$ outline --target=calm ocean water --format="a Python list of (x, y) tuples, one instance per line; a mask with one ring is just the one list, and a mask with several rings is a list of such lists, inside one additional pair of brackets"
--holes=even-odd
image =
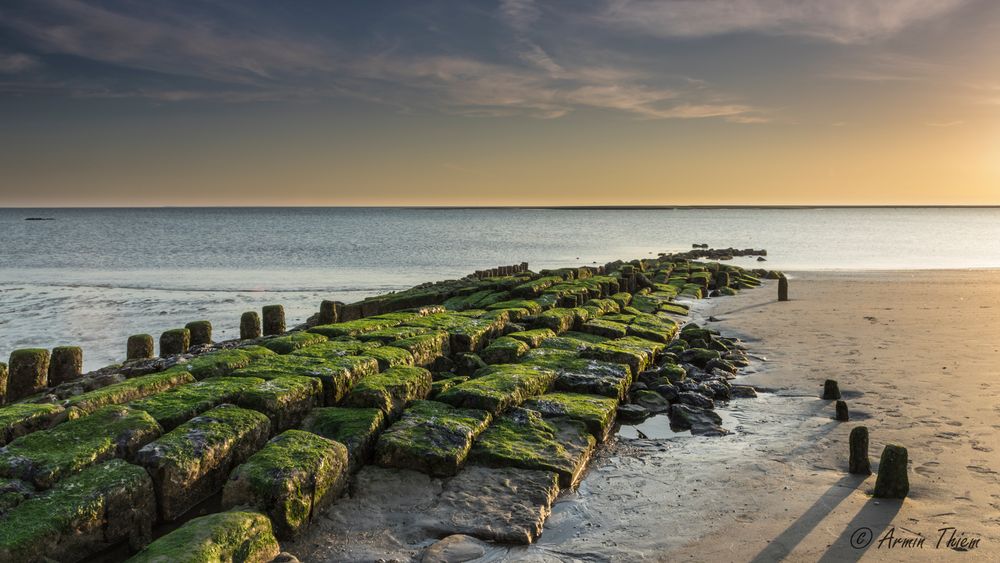
[[(528, 261), (533, 269), (597, 263), (690, 249), (692, 243), (703, 242), (715, 247), (766, 248), (770, 267), (787, 270), (846, 269), (1000, 268), (1000, 209), (692, 209), (664, 210), (368, 209), (0, 209), (0, 358), (19, 347), (77, 344), (84, 346), (86, 368), (93, 369), (122, 358), (127, 335), (142, 332), (154, 334), (203, 317), (214, 322), (217, 340), (237, 335), (239, 313), (270, 303), (284, 303), (291, 324), (305, 320), (325, 297), (350, 301), (422, 282), (461, 276), (481, 268)], [(54, 221), (25, 221), (25, 217), (52, 217)]]

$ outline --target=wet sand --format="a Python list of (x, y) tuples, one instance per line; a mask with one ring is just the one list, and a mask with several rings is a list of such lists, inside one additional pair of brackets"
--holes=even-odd
[[(700, 315), (719, 319), (708, 324), (745, 340), (751, 353), (762, 357), (740, 381), (766, 391), (757, 399), (736, 400), (719, 410), (732, 434), (720, 438), (671, 434), (654, 420), (641, 427), (651, 439), (637, 439), (629, 427), (599, 453), (577, 491), (560, 496), (537, 544), (526, 547), (492, 547), (478, 561), (827, 561), (1000, 560), (1000, 394), (1000, 271), (925, 271), (870, 273), (792, 273), (790, 302), (777, 303), (774, 283), (736, 296), (699, 302)], [(309, 561), (419, 560), (422, 549), (434, 541), (419, 532), (414, 515), (441, 485), (427, 478), (401, 486), (414, 498), (410, 507), (389, 490), (335, 506), (325, 524), (290, 550)], [(847, 474), (847, 436), (859, 423), (870, 427), (873, 470), (885, 443), (898, 443), (909, 448), (911, 493), (904, 502), (871, 499), (875, 476), (864, 478)], [(852, 422), (834, 422), (833, 403), (818, 398), (825, 378), (837, 379), (851, 410)], [(942, 528), (955, 527), (956, 537), (979, 538), (978, 548), (969, 553), (936, 546)], [(922, 548), (879, 546), (879, 539), (891, 528), (897, 538), (925, 538)], [(869, 528), (874, 539), (866, 549), (853, 548), (849, 539), (858, 528)], [(380, 518), (376, 498), (408, 517), (399, 520)]]

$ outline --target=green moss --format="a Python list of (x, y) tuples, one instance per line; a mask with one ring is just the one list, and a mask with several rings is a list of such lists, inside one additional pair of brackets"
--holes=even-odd
[(343, 492), (348, 477), (348, 453), (344, 445), (309, 432), (289, 430), (274, 438), (244, 463), (234, 470), (224, 488), (222, 504), (223, 508), (247, 506), (263, 511), (271, 520), (276, 535), (280, 538), (294, 539), (313, 520)]
[(591, 306), (597, 308), (601, 315), (620, 312), (621, 307), (619, 303), (611, 297), (607, 299), (592, 299), (583, 304), (586, 306)]
[(310, 328), (309, 332), (323, 335), (329, 338), (334, 338), (347, 336), (354, 337), (363, 334), (377, 331), (396, 326), (420, 316), (416, 313), (391, 313), (387, 314), (363, 318), (351, 321), (318, 326)]
[(267, 563), (279, 554), (280, 547), (273, 534), (270, 520), (261, 513), (241, 511), (228, 511), (193, 519), (174, 531), (158, 539), (131, 559), (129, 563), (187, 563), (220, 562)]
[(489, 413), (481, 410), (457, 408), (435, 401), (417, 401), (403, 413), (402, 418), (388, 429), (379, 440), (376, 447), (375, 460), (379, 465), (420, 471), (437, 476), (448, 476), (456, 474), (463, 465), (474, 440), (487, 426), (493, 418)]
[(270, 421), (261, 413), (227, 404), (214, 408), (188, 421), (142, 448), (136, 455), (136, 463), (146, 468), (153, 480), (157, 495), (157, 504), (161, 517), (168, 521), (178, 518), (195, 505), (221, 490), (232, 468), (241, 463), (265, 444), (270, 433)]
[(0, 408), (0, 445), (4, 445), (16, 438), (47, 427), (57, 419), (64, 409), (58, 405), (39, 403), (17, 403)]
[(521, 364), (538, 366), (555, 371), (557, 375), (554, 385), (556, 390), (599, 395), (623, 400), (631, 380), (630, 369), (627, 365), (577, 357), (577, 353), (555, 349), (540, 348), (530, 351), (523, 359)]
[(366, 351), (381, 346), (381, 342), (375, 341), (363, 341), (349, 339), (341, 340), (337, 339), (306, 347), (295, 351), (290, 354), (293, 356), (300, 356), (324, 359), (334, 359), (346, 356), (361, 356)]
[(379, 369), (384, 371), (393, 367), (406, 366), (410, 366), (414, 365), (414, 356), (407, 350), (393, 346), (381, 346), (367, 350), (361, 355), (373, 357), (378, 361)]
[(198, 356), (186, 362), (178, 364), (166, 371), (181, 372), (189, 372), (198, 380), (213, 377), (229, 375), (233, 371), (247, 366), (257, 359), (275, 354), (270, 350), (260, 346), (247, 346), (240, 348), (221, 350)]
[(521, 340), (506, 336), (494, 340), (480, 353), (480, 357), (488, 364), (514, 363), (525, 353), (530, 349), (529, 345)]
[(10, 511), (0, 522), (0, 561), (78, 561), (132, 536), (137, 539), (149, 536), (154, 513), (155, 500), (150, 479), (144, 470), (121, 460), (111, 460), (103, 464), (89, 468), (76, 475), (67, 478), (50, 491), (26, 500)]
[(632, 297), (631, 293), (623, 292), (613, 294), (609, 298), (614, 301), (618, 304), (620, 309), (624, 309), (626, 307), (630, 305)]
[(426, 398), (431, 391), (432, 375), (427, 369), (416, 367), (397, 367), (363, 378), (351, 391), (344, 401), (344, 406), (359, 408), (376, 408), (383, 411), (389, 418), (395, 418), (407, 404), (415, 400)]
[(490, 289), (485, 289), (469, 294), (453, 297), (446, 300), (443, 305), (448, 311), (458, 311), (472, 308), (478, 301), (482, 300), (494, 291)]
[(565, 417), (584, 423), (591, 434), (599, 441), (604, 441), (613, 425), (619, 400), (615, 398), (585, 394), (558, 392), (541, 395), (529, 400), (525, 403), (524, 407), (541, 413), (544, 418), (552, 418)]
[(296, 350), (327, 341), (327, 337), (321, 334), (310, 332), (298, 332), (265, 340), (261, 345), (279, 354), (288, 354)]
[(347, 448), (351, 472), (358, 470), (369, 458), (373, 450), (375, 442), (385, 425), (386, 421), (385, 414), (382, 410), (374, 408), (351, 408), (332, 407), (314, 409), (306, 418), (302, 425), (303, 429), (323, 437), (344, 444)]
[(595, 319), (584, 323), (581, 327), (581, 331), (585, 333), (598, 335), (607, 338), (619, 338), (624, 337), (628, 331), (627, 325), (612, 321), (603, 319)]
[(559, 475), (560, 486), (565, 488), (572, 487), (576, 482), (591, 454), (596, 442), (583, 423), (567, 419), (544, 420), (538, 412), (525, 409), (516, 409), (510, 413), (496, 419), (491, 426), (479, 436), (469, 455), (470, 462), (490, 466), (553, 471)]
[(439, 395), (438, 400), (458, 407), (480, 409), (496, 414), (511, 406), (519, 405), (526, 399), (545, 392), (555, 380), (556, 375), (554, 371), (537, 366), (520, 364), (500, 364), (481, 369), (476, 372), (473, 379), (452, 388)]
[(562, 276), (547, 276), (526, 282), (513, 288), (510, 294), (521, 297), (533, 297), (538, 295), (554, 285), (563, 281)]
[(264, 379), (249, 377), (218, 377), (180, 386), (152, 396), (128, 403), (128, 407), (146, 412), (166, 430), (172, 430), (182, 423), (222, 403), (235, 402), (242, 392), (262, 384)]
[(572, 329), (576, 321), (577, 316), (574, 309), (560, 308), (555, 308), (545, 311), (537, 316), (537, 323), (543, 327), (547, 328), (558, 334), (566, 332)]
[(246, 368), (234, 371), (232, 375), (236, 377), (253, 377), (268, 379), (289, 375), (296, 375), (317, 378), (323, 383), (324, 405), (332, 405), (342, 400), (353, 385), (364, 377), (378, 372), (378, 361), (374, 358), (366, 356), (338, 356), (325, 359), (308, 356), (293, 354), (264, 358), (255, 362)]
[(666, 313), (685, 316), (689, 314), (688, 308), (680, 304), (674, 303), (665, 303), (660, 305), (658, 312), (662, 313)]
[(168, 370), (167, 372), (159, 373), (138, 377), (78, 395), (72, 397), (64, 402), (63, 406), (68, 409), (74, 409), (74, 415), (85, 415), (105, 406), (115, 404), (120, 404), (139, 399), (182, 385), (195, 382), (194, 378), (189, 372)]
[(84, 418), (68, 421), (48, 430), (42, 430), (17, 438), (0, 451), (0, 476), (28, 480), (43, 489), (51, 487), (58, 480), (113, 457), (131, 459), (138, 449), (161, 435), (161, 429), (154, 419), (144, 412), (119, 406), (107, 406)]
[(414, 365), (421, 366), (427, 366), (434, 362), (438, 357), (449, 354), (449, 336), (447, 332), (435, 330), (431, 332), (393, 341), (390, 346), (405, 350), (412, 355)]
[(556, 336), (552, 330), (545, 328), (525, 331), (521, 331), (508, 334), (507, 336), (524, 342), (532, 348), (537, 348), (546, 340)]
[(190, 331), (185, 328), (180, 329), (174, 329), (168, 330), (162, 333), (159, 340), (160, 348), (160, 356), (163, 357), (186, 353), (190, 345)]
[(437, 380), (433, 382), (431, 392), (428, 397), (430, 399), (434, 399), (440, 394), (470, 379), (468, 376), (458, 376), (456, 377), (449, 377)]
[(589, 345), (585, 350), (580, 352), (581, 357), (628, 365), (632, 371), (633, 377), (653, 363), (658, 354), (665, 350), (665, 344), (650, 341), (632, 336)]
[(236, 402), (239, 406), (257, 411), (267, 415), (271, 423), (271, 432), (277, 433), (297, 425), (314, 406), (321, 405), (323, 400), (323, 389), (321, 381), (315, 378), (300, 376), (282, 376), (265, 381), (260, 385), (244, 390), (238, 395)]
[(428, 333), (432, 330), (424, 327), (401, 326), (397, 326), (359, 335), (360, 340), (369, 341), (374, 340), (386, 345), (396, 340), (408, 338), (422, 334)]
[(535, 301), (529, 300), (511, 300), (495, 303), (486, 307), (488, 310), (507, 309), (526, 309), (528, 313), (533, 315), (542, 312), (542, 306)]

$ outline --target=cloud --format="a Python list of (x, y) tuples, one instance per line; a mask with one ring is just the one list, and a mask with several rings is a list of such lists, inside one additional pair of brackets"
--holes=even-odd
[(41, 62), (36, 57), (22, 53), (0, 53), (0, 73), (7, 74), (14, 74), (37, 68), (41, 66)]
[(846, 44), (868, 42), (893, 35), (912, 25), (944, 15), (968, 0), (607, 0), (604, 10), (596, 16), (599, 21), (657, 36), (672, 38), (690, 38), (739, 33), (751, 33), (781, 36), (799, 36)]

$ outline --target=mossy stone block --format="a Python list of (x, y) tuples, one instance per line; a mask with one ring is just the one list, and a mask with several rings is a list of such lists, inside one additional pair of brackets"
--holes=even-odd
[(86, 415), (106, 406), (126, 403), (156, 394), (184, 384), (192, 383), (196, 380), (190, 373), (182, 371), (171, 371), (141, 376), (71, 397), (63, 402), (63, 407), (73, 410), (73, 418)]
[(377, 360), (380, 370), (383, 371), (395, 367), (413, 366), (415, 362), (412, 354), (407, 350), (393, 346), (378, 346), (362, 352), (361, 355), (373, 357)]
[(490, 423), (492, 415), (484, 410), (458, 408), (436, 401), (416, 401), (403, 414), (402, 418), (386, 430), (379, 439), (375, 451), (375, 463), (384, 467), (416, 470), (435, 476), (448, 476), (456, 474), (463, 465), (475, 439)]
[(627, 365), (579, 357), (575, 352), (543, 347), (529, 352), (522, 360), (522, 364), (535, 365), (556, 371), (557, 376), (553, 386), (555, 390), (579, 393), (600, 395), (623, 400), (632, 379), (630, 369)]
[(242, 313), (240, 321), (240, 339), (243, 340), (260, 338), (262, 335), (262, 331), (260, 315), (255, 311), (249, 311)]
[(34, 394), (46, 388), (50, 356), (49, 351), (44, 349), (20, 349), (13, 351), (10, 355), (8, 363), (8, 376), (6, 402), (10, 403)]
[(251, 387), (239, 393), (235, 403), (241, 407), (261, 412), (270, 419), (272, 433), (278, 433), (298, 425), (313, 407), (321, 405), (323, 400), (323, 383), (317, 378), (291, 375), (270, 379), (257, 386)]
[(264, 383), (264, 379), (249, 377), (216, 377), (184, 385), (128, 403), (128, 407), (146, 412), (152, 416), (167, 432), (200, 414), (221, 404), (235, 402), (241, 393)]
[(532, 348), (538, 348), (546, 339), (553, 338), (557, 335), (550, 329), (544, 328), (542, 329), (538, 329), (514, 332), (507, 335), (508, 337), (516, 339), (526, 343)]
[(526, 309), (530, 315), (535, 315), (541, 313), (543, 309), (542, 305), (536, 301), (530, 300), (511, 300), (494, 303), (485, 307), (488, 310), (513, 309)]
[(542, 413), (543, 418), (568, 418), (584, 423), (591, 434), (601, 443), (605, 440), (614, 424), (619, 399), (587, 394), (556, 392), (542, 395), (528, 400), (523, 407)]
[(355, 472), (370, 459), (376, 440), (386, 424), (385, 412), (375, 408), (353, 408), (329, 407), (313, 409), (302, 423), (302, 429), (345, 445), (348, 453), (350, 471)]
[(470, 376), (458, 376), (454, 377), (448, 377), (433, 382), (431, 392), (428, 397), (430, 399), (434, 399), (443, 392), (469, 380)]
[(180, 329), (173, 329), (166, 331), (161, 334), (159, 342), (160, 346), (160, 357), (167, 357), (187, 353), (190, 346), (190, 331), (184, 327)]
[(469, 454), (470, 463), (495, 467), (511, 467), (552, 471), (558, 474), (561, 488), (569, 488), (575, 485), (594, 449), (596, 441), (582, 422), (568, 419), (543, 419), (540, 413), (528, 409), (518, 408), (497, 419), (480, 435)]
[(0, 478), (0, 527), (2, 527), (3, 518), (9, 512), (24, 501), (36, 495), (36, 491), (32, 485), (19, 479)]
[(566, 332), (572, 329), (575, 325), (577, 316), (573, 309), (565, 308), (555, 308), (545, 311), (536, 317), (538, 325), (542, 327), (547, 328), (558, 334)]
[(200, 320), (187, 323), (185, 326), (190, 332), (191, 336), (191, 346), (209, 345), (212, 344), (212, 325), (210, 321), (204, 320)]
[(487, 364), (507, 364), (517, 362), (521, 356), (525, 354), (531, 348), (528, 344), (521, 340), (506, 336), (493, 340), (486, 348), (481, 351), (480, 356)]
[(59, 384), (77, 379), (81, 376), (83, 365), (83, 349), (77, 346), (62, 346), (53, 348), (48, 369), (48, 386), (55, 386)]
[(334, 359), (346, 356), (362, 356), (367, 351), (381, 346), (383, 344), (379, 341), (365, 341), (349, 339), (341, 340), (338, 339), (312, 345), (292, 352), (292, 356), (301, 356), (325, 359)]
[(438, 396), (438, 400), (458, 407), (485, 410), (495, 415), (512, 406), (519, 405), (529, 398), (543, 393), (549, 389), (556, 378), (556, 372), (542, 367), (519, 364), (500, 364), (481, 369), (476, 372), (471, 380), (451, 388)]
[(127, 360), (133, 360), (146, 359), (154, 357), (154, 340), (152, 336), (148, 334), (138, 334), (129, 336), (127, 340)]
[(324, 342), (328, 339), (324, 335), (308, 332), (297, 332), (294, 333), (269, 339), (261, 343), (261, 345), (279, 354), (288, 354), (296, 350)]
[(57, 405), (44, 403), (17, 403), (0, 408), (0, 446), (5, 445), (16, 438), (46, 428), (55, 422), (64, 411), (62, 407)]
[(595, 319), (587, 322), (581, 326), (580, 330), (585, 333), (598, 335), (609, 339), (625, 337), (628, 332), (628, 328), (625, 324), (603, 319)]
[(283, 306), (279, 304), (267, 305), (262, 307), (262, 327), (264, 336), (278, 335), (284, 333), (286, 329), (285, 311)]
[[(397, 326), (411, 316), (399, 316), (382, 315), (380, 316), (363, 318), (349, 321), (325, 325), (318, 325), (309, 329), (310, 332), (322, 335), (332, 339), (342, 337), (357, 337), (361, 335)], [(412, 316), (418, 316), (414, 314)]]
[(432, 329), (424, 327), (399, 326), (392, 327), (358, 335), (358, 339), (362, 341), (375, 341), (382, 344), (389, 344), (394, 341), (432, 332)]
[(282, 539), (294, 539), (331, 504), (341, 495), (348, 481), (348, 452), (344, 445), (309, 432), (297, 430), (288, 430), (269, 441), (265, 446), (232, 472), (224, 488), (222, 503), (224, 509), (239, 506), (249, 506), (265, 513), (271, 520), (275, 535)]
[(6, 400), (8, 383), (9, 373), (8, 367), (6, 363), (0, 361), (0, 405), (4, 404)]
[(26, 500), (11, 510), (0, 522), (0, 560), (14, 562), (53, 561), (77, 561), (110, 548), (126, 539), (134, 550), (140, 548), (151, 539), (151, 527), (155, 519), (155, 497), (149, 475), (141, 468), (116, 459), (87, 469), (74, 476), (68, 477), (51, 490)]
[(130, 563), (199, 563), (210, 562), (268, 563), (280, 554), (280, 546), (274, 535), (271, 523), (267, 516), (257, 512), (241, 511), (226, 511), (193, 519), (179, 528), (155, 541), (129, 560)]
[(382, 411), (390, 418), (395, 418), (410, 402), (426, 398), (430, 393), (433, 380), (431, 372), (421, 367), (396, 367), (377, 374), (369, 375), (356, 384), (343, 402), (344, 406), (358, 408), (376, 408)]
[(156, 491), (158, 509), (161, 519), (168, 521), (175, 520), (195, 505), (221, 490), (231, 470), (264, 446), (270, 434), (270, 422), (266, 416), (258, 412), (229, 405), (222, 405), (190, 420), (140, 449), (136, 456), (136, 463), (146, 468), (153, 480)]
[(375, 358), (364, 356), (339, 356), (326, 359), (309, 356), (293, 354), (279, 355), (260, 359), (247, 367), (233, 372), (233, 377), (252, 377), (264, 379), (271, 379), (288, 375), (296, 375), (316, 378), (322, 382), (324, 398), (323, 404), (329, 406), (339, 403), (347, 394), (353, 385), (368, 375), (378, 373), (378, 363)]
[(107, 406), (86, 417), (65, 422), (47, 430), (41, 430), (15, 439), (0, 451), (0, 476), (20, 479), (31, 482), (41, 489), (49, 488), (61, 479), (112, 458), (133, 459), (139, 449), (160, 436), (162, 432), (161, 428), (151, 416), (144, 412), (120, 406)]
[(414, 365), (424, 367), (431, 365), (437, 358), (449, 354), (449, 334), (443, 331), (432, 331), (393, 341), (389, 345), (396, 348), (404, 349), (412, 355), (414, 361)]
[(214, 377), (228, 376), (234, 371), (248, 366), (256, 360), (276, 354), (263, 346), (252, 345), (239, 348), (220, 350), (197, 356), (187, 361), (176, 365), (169, 370), (189, 372), (198, 380)]

